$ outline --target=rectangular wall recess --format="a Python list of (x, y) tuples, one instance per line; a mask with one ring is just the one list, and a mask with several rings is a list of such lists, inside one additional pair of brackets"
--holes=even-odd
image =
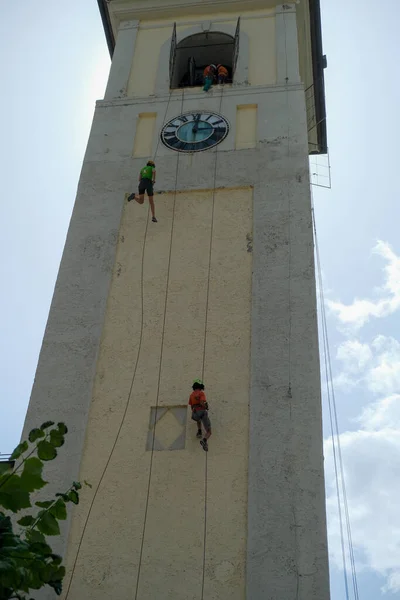
[(250, 104), (246, 105), (237, 105), (236, 124), (236, 143), (235, 145), (236, 149), (247, 149), (256, 147), (257, 137), (257, 116), (258, 106), (255, 104)]
[(150, 158), (152, 155), (153, 140), (156, 122), (157, 113), (139, 113), (137, 120), (137, 124), (134, 145), (133, 155), (135, 158), (139, 158), (143, 157)]
[(146, 446), (146, 450), (150, 451), (152, 450), (161, 451), (184, 450), (186, 439), (187, 405), (182, 406), (167, 406), (151, 407), (150, 412), (149, 428)]

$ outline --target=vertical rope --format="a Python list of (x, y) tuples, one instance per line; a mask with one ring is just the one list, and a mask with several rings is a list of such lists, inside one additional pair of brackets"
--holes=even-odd
[[(104, 478), (114, 452), (122, 429), (131, 400), (142, 344), (144, 324), (144, 291), (143, 287), (144, 269), (144, 257), (147, 238), (149, 219), (150, 207), (148, 207), (146, 224), (142, 249), (141, 264), (141, 278), (140, 282), (141, 294), (141, 325), (138, 350), (127, 400), (120, 424), (112, 447), (108, 458), (99, 481), (95, 489), (94, 495), (90, 504), (88, 513), (85, 520), (81, 535), (79, 540), (77, 552), (75, 557), (69, 582), (65, 598), (67, 600), (70, 590), (84, 536), (85, 535), (89, 519), (101, 485)], [(170, 103), (172, 91), (170, 91), (164, 117), (165, 121)], [(159, 146), (159, 139), (158, 141), (154, 157), (156, 158)]]
[[(147, 521), (152, 475), (154, 452), (154, 448), (156, 436), (157, 418), (157, 414), (159, 406), (159, 401), (161, 381), (162, 363), (164, 346), (164, 342), (166, 319), (167, 308), (169, 293), (169, 283), (171, 263), (173, 238), (175, 219), (175, 213), (177, 190), (179, 171), (180, 153), (178, 153), (177, 158), (175, 176), (173, 211), (168, 260), (166, 289), (163, 320), (161, 344), (158, 376), (154, 426), (152, 444), (150, 460), (148, 484), (147, 489), (145, 509), (139, 560), (138, 570), (136, 582), (135, 594), (134, 598), (137, 600), (138, 595), (141, 571), (145, 536)], [(181, 112), (183, 112), (184, 102), (184, 89), (182, 89)]]
[[(212, 196), (212, 212), (210, 233), (209, 256), (209, 264), (207, 286), (205, 316), (204, 343), (203, 347), (202, 370), (202, 380), (204, 380), (206, 347), (208, 322), (209, 299), (210, 291), (211, 268), (213, 235), (214, 227), (215, 203), (216, 184), (218, 161), (218, 148), (216, 146), (214, 166)], [(205, 462), (204, 503), (204, 524), (203, 547), (203, 562), (202, 575), (201, 600), (204, 600), (205, 578), (206, 549), (207, 541), (207, 512), (208, 490), (208, 453), (206, 452)], [(221, 93), (219, 109), (219, 113), (221, 112), (223, 97), (223, 87)]]
[(289, 78), (287, 42), (287, 31), (286, 14), (284, 11), (283, 15), (285, 43), (285, 76), (287, 121), (287, 164), (286, 179), (287, 191), (288, 213), (288, 311), (289, 315), (288, 330), (288, 390), (287, 394), (289, 398), (292, 398), (292, 381), (291, 360), (292, 316), (292, 246), (291, 223), (292, 217), (291, 196), (289, 187), (290, 175), (290, 158), (291, 154), (290, 149), (290, 129), (289, 106), (289, 90), (288, 86), (289, 82)]

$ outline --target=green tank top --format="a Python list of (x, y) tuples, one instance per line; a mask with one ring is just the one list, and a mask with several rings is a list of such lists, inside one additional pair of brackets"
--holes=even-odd
[(142, 179), (148, 179), (152, 180), (154, 167), (150, 166), (144, 166), (146, 167), (142, 168), (140, 174)]

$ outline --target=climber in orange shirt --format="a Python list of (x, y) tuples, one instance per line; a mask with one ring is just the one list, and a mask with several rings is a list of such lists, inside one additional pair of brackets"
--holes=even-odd
[[(211, 423), (208, 414), (208, 405), (204, 391), (204, 385), (202, 381), (197, 378), (194, 382), (192, 387), (193, 391), (190, 396), (189, 402), (192, 412), (192, 419), (196, 421), (198, 430), (197, 435), (198, 438), (202, 438), (200, 443), (205, 451), (208, 451), (208, 440), (211, 435)], [(202, 432), (202, 423), (205, 431), (204, 438)]]
[(217, 66), (217, 73), (218, 83), (221, 84), (225, 84), (229, 74), (227, 69), (223, 65), (219, 64)]

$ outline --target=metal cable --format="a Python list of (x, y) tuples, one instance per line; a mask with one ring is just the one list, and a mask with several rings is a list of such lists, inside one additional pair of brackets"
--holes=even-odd
[(341, 540), (342, 556), (346, 600), (349, 600), (349, 587), (347, 579), (347, 567), (342, 510), (342, 497), (343, 501), (350, 559), (353, 590), (355, 600), (359, 600), (358, 586), (350, 519), (345, 481), (338, 422), (336, 401), (334, 389), (333, 379), (327, 322), (326, 316), (321, 263), (319, 248), (316, 225), (314, 204), (312, 202), (312, 208), (313, 224), (316, 252), (320, 301), (321, 311), (322, 333), (324, 349), (325, 374), (329, 409), (333, 453), (339, 520)]

